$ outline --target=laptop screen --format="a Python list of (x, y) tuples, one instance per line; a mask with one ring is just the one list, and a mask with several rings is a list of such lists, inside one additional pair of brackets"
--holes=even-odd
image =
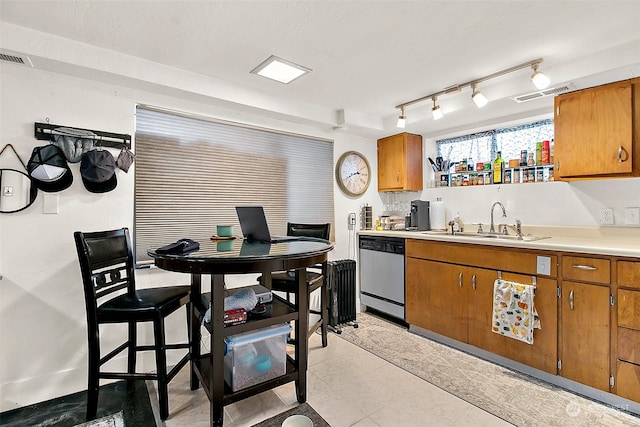
[(243, 235), (246, 239), (266, 242), (270, 242), (271, 238), (263, 208), (262, 206), (237, 206), (236, 211)]

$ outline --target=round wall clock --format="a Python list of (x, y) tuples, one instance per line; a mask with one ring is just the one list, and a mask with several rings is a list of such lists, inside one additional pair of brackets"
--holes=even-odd
[(348, 151), (341, 155), (336, 164), (336, 179), (341, 191), (350, 196), (361, 196), (367, 189), (371, 179), (371, 171), (370, 166), (366, 158), (360, 153), (353, 151)]

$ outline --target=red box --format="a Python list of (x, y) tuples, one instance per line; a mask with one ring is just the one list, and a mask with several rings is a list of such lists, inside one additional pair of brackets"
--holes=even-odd
[(243, 307), (238, 309), (226, 310), (224, 314), (224, 325), (235, 325), (245, 323), (247, 319), (247, 312)]

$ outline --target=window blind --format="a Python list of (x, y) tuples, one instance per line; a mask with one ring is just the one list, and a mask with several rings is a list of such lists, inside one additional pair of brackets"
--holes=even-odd
[(138, 105), (136, 114), (135, 149), (136, 153), (135, 174), (135, 227), (134, 231), (137, 263), (151, 262), (146, 251), (185, 238), (197, 240), (208, 239), (215, 234), (216, 225), (233, 225), (236, 236), (242, 236), (235, 209), (236, 205), (263, 205), (271, 235), (286, 235), (286, 222), (317, 223), (333, 222), (334, 214), (333, 189), (333, 142), (331, 141), (165, 111)]

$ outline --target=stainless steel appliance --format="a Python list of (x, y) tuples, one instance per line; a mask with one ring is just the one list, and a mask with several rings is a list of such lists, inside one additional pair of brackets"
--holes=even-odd
[(415, 200), (411, 202), (411, 208), (410, 215), (411, 223), (409, 229), (417, 230), (421, 231), (430, 230), (430, 216), (429, 209), (430, 201)]
[(405, 320), (405, 263), (404, 259), (405, 247), (404, 239), (397, 238), (370, 236), (360, 236), (359, 241), (360, 295), (360, 301), (364, 305), (400, 319)]

